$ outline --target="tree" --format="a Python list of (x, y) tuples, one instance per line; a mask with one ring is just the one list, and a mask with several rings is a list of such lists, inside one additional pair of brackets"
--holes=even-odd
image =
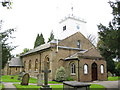
[(40, 37), (38, 33), (34, 44), (34, 48), (40, 45), (40, 38), (39, 40)]
[(87, 39), (94, 45), (95, 45), (95, 41), (96, 37), (94, 35), (90, 34), (87, 36)]
[(2, 51), (1, 52), (2, 56), (1, 54), (2, 58), (2, 67), (3, 69), (8, 60), (12, 58), (13, 57), (10, 52), (17, 47), (15, 46), (11, 46), (10, 43), (12, 42), (8, 43), (8, 39), (13, 38), (15, 38), (10, 35), (16, 30), (12, 29), (8, 29), (8, 30), (1, 32), (0, 33), (0, 43), (1, 45), (0, 46), (2, 46)]
[(98, 31), (99, 36), (99, 40), (100, 39), (98, 43), (98, 47), (100, 51), (102, 56), (104, 57), (107, 62), (107, 67), (109, 72), (110, 71), (112, 73), (116, 72), (115, 71), (115, 65), (113, 59), (116, 58), (118, 60), (120, 60), (120, 42), (119, 44), (120, 40), (120, 1), (112, 2), (110, 1), (109, 3), (112, 9), (113, 20), (110, 22), (108, 27), (103, 25), (102, 24), (98, 25), (99, 33)]
[(12, 4), (12, 2), (10, 0), (8, 1), (5, 0), (1, 2), (3, 7), (7, 7), (7, 9), (10, 9)]
[(45, 40), (42, 33), (41, 33), (39, 38), (40, 40), (40, 45), (45, 44)]
[(116, 62), (116, 75), (119, 76), (120, 76), (120, 62)]
[[(5, 65), (5, 63), (6, 63), (8, 59), (10, 59), (12, 55), (11, 55), (10, 51), (11, 51), (16, 47), (10, 47), (12, 46), (8, 45), (9, 44), (5, 42), (7, 41), (9, 36), (11, 35), (9, 34), (13, 34), (11, 33), (15, 30), (14, 29), (10, 29), (3, 32), (0, 32), (0, 66), (2, 66), (3, 69)], [(7, 7), (7, 9), (10, 9), (11, 7), (12, 2), (11, 1), (7, 1), (5, 0), (1, 2), (0, 3), (1, 3), (3, 7)], [(0, 29), (1, 31), (2, 20), (0, 22)], [(1, 71), (0, 73), (1, 75)], [(0, 67), (0, 68), (1, 68), (2, 67)]]
[(42, 32), (39, 37), (39, 33), (37, 36), (34, 44), (34, 48), (39, 46), (46, 43), (45, 42)]
[(24, 48), (22, 53), (20, 54), (24, 54), (31, 50), (32, 49)]
[(48, 37), (48, 42), (52, 41), (54, 38), (54, 36), (53, 31), (52, 31), (49, 38)]

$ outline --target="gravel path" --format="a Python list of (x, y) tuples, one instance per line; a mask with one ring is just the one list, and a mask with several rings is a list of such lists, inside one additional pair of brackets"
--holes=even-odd
[(120, 80), (118, 81), (100, 81), (88, 82), (91, 84), (97, 84), (102, 85), (108, 89), (106, 90), (120, 90)]
[(17, 90), (15, 86), (14, 87), (13, 83), (9, 83), (3, 82), (5, 88), (3, 89), (6, 90)]

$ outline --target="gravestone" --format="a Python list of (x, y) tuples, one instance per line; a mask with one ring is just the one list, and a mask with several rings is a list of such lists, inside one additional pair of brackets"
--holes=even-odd
[(52, 89), (48, 84), (48, 73), (50, 73), (52, 71), (47, 69), (49, 68), (45, 67), (45, 69), (41, 71), (44, 73), (44, 85), (39, 89), (42, 90), (52, 90)]
[(38, 74), (37, 77), (38, 82), (37, 83), (38, 86), (42, 86), (43, 84), (43, 74)]
[(28, 85), (30, 76), (29, 75), (28, 73), (27, 73), (23, 75), (21, 85)]
[(89, 86), (90, 88), (90, 84), (85, 83), (76, 81), (64, 81), (63, 84), (63, 90), (90, 90)]
[(21, 79), (25, 73), (26, 72), (20, 72), (18, 78), (18, 80), (22, 80)]

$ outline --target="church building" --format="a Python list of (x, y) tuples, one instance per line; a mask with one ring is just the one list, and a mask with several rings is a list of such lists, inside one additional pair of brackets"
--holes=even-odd
[(102, 56), (101, 57), (100, 53), (92, 43), (85, 37), (86, 29), (86, 21), (77, 17), (76, 18), (73, 14), (66, 17), (59, 22), (59, 26), (58, 31), (60, 30), (61, 31), (57, 37), (59, 38), (55, 39), (50, 42), (39, 46), (20, 56), (20, 58), (14, 58), (10, 60), (11, 61), (7, 63), (5, 68), (4, 69), (4, 74), (10, 75), (14, 75), (18, 74), (22, 71), (24, 71), (32, 76), (37, 77), (38, 74), (42, 74), (42, 70), (44, 70), (46, 66), (51, 71), (48, 76), (49, 80), (55, 80), (57, 68), (58, 70), (61, 66), (65, 68), (66, 76), (66, 77), (70, 77), (78, 81), (88, 81), (103, 80), (107, 80), (107, 71), (106, 62)]
[(83, 20), (72, 15), (66, 17), (62, 20), (59, 23), (61, 32), (59, 37), (58, 38), (58, 39), (53, 40), (50, 42), (39, 46), (20, 56), (21, 59), (23, 63), (24, 68), (23, 68), (25, 72), (30, 74), (30, 76), (34, 76), (35, 77), (40, 73), (42, 73), (42, 69), (43, 71), (45, 67), (48, 67), (51, 72), (50, 74), (49, 72), (49, 79), (51, 80), (55, 80), (56, 70), (60, 68), (61, 66), (65, 68), (66, 76), (67, 77), (71, 77), (75, 80), (82, 81), (88, 81), (103, 80), (107, 80), (106, 62), (102, 56), (101, 57), (100, 53), (92, 43), (83, 35), (85, 31), (85, 26), (86, 22)]

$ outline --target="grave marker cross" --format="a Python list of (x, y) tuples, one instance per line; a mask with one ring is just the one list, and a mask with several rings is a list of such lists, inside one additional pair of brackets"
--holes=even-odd
[(52, 71), (47, 69), (49, 68), (45, 67), (45, 69), (41, 71), (44, 73), (44, 85), (45, 87), (49, 87), (48, 84), (48, 74)]

